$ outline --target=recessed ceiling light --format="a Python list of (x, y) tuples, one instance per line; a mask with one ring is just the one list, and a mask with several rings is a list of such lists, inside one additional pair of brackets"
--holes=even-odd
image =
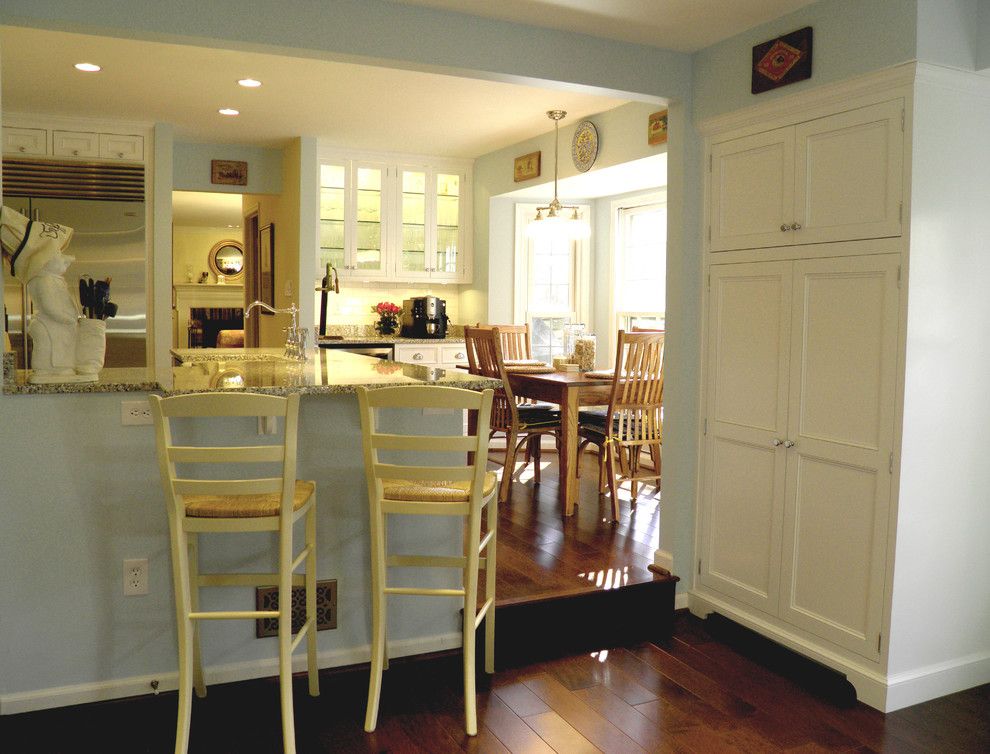
[(227, 116), (234, 116), (239, 115), (239, 111), (235, 109), (231, 108), (222, 108), (217, 111), (221, 114)]
[(82, 62), (84, 63), (78, 63), (73, 66), (78, 70), (85, 72), (98, 72), (102, 70), (101, 66), (91, 63)]
[(262, 82), (256, 79), (250, 78), (239, 79), (237, 83), (241, 86), (247, 88), (256, 88), (262, 86)]

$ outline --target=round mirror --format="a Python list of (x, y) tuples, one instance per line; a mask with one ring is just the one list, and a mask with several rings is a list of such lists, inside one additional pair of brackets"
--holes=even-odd
[(230, 279), (238, 278), (243, 274), (244, 266), (243, 244), (239, 241), (233, 240), (223, 240), (212, 247), (209, 253), (208, 260), (209, 267), (215, 275), (221, 275)]

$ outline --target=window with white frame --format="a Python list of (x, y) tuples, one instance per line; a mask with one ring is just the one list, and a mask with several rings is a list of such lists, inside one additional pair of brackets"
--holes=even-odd
[[(587, 310), (586, 259), (585, 243), (558, 239), (528, 238), (525, 232), (526, 227), (535, 214), (536, 205), (520, 205), (516, 209), (516, 231), (515, 322), (524, 321), (530, 325), (533, 358), (550, 364), (554, 356), (563, 355), (563, 325), (579, 321)], [(591, 209), (582, 207), (584, 217), (588, 217)]]
[(613, 255), (614, 283), (612, 313), (616, 331), (620, 329), (628, 331), (635, 327), (665, 330), (666, 250), (667, 208), (665, 194), (652, 194), (644, 197), (614, 202), (614, 242)]

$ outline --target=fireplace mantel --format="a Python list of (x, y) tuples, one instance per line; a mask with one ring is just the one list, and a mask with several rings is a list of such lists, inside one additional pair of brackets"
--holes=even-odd
[(189, 335), (188, 331), (191, 308), (198, 307), (212, 308), (229, 307), (245, 307), (244, 285), (222, 284), (177, 283), (173, 285), (173, 305), (175, 326), (174, 341), (177, 348), (189, 348)]

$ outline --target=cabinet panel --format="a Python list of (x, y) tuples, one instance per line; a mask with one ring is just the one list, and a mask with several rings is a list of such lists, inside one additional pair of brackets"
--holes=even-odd
[(144, 155), (144, 142), (143, 137), (135, 135), (101, 134), (99, 136), (99, 143), (100, 157), (106, 159), (118, 159), (132, 161), (143, 161)]
[(717, 266), (711, 268), (711, 294), (709, 300), (707, 394), (701, 553), (700, 582), (774, 615), (778, 609), (781, 533), (785, 487), (786, 455), (780, 445), (786, 429), (790, 296), (792, 265), (788, 262)]
[(395, 346), (395, 361), (399, 362), (423, 365), (435, 365), (439, 363), (439, 349), (437, 345), (403, 344)]
[(57, 156), (98, 158), (100, 154), (98, 133), (83, 132), (53, 131), (53, 155)]
[(9, 153), (25, 155), (46, 155), (48, 151), (48, 131), (44, 129), (3, 127), (2, 131), (3, 137), (3, 153)]
[(793, 128), (785, 128), (719, 143), (712, 147), (711, 184), (711, 251), (780, 245), (790, 241), (780, 226), (793, 222), (793, 175), (794, 135)]
[(781, 618), (866, 657), (875, 658), (882, 611), (890, 485), (889, 467), (893, 438), (898, 310), (897, 254), (795, 261), (788, 436), (795, 444), (788, 452), (787, 487), (784, 525)]
[(803, 243), (896, 236), (901, 233), (902, 163), (903, 138), (901, 128), (902, 102), (898, 100), (847, 112), (801, 124), (796, 127), (795, 202), (796, 220), (802, 227), (791, 240)]

